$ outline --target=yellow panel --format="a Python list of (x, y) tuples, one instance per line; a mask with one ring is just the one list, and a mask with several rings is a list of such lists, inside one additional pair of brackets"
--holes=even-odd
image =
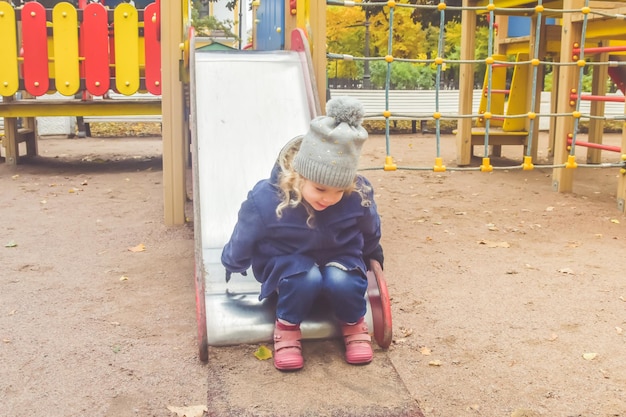
[[(53, 57), (55, 56), (54, 51), (54, 40), (52, 36), (47, 36), (48, 58), (48, 73), (50, 78), (55, 78), (55, 69)], [(52, 28), (52, 23), (47, 21), (46, 25), (48, 29), (48, 33), (52, 33), (50, 31)]]
[[(527, 113), (528, 95), (532, 87), (529, 81), (529, 64), (515, 65), (513, 73), (507, 107), (506, 115), (518, 115)], [(524, 130), (526, 123), (526, 118), (505, 118), (503, 125), (503, 131), (514, 132)], [(525, 61), (529, 60), (529, 55), (525, 53), (519, 53), (516, 62)]]
[(5, 96), (11, 96), (16, 93), (19, 86), (18, 72), (17, 49), (16, 35), (15, 14), (14, 10), (10, 3), (6, 2), (0, 2), (0, 40), (0, 61), (3, 65), (0, 65), (0, 95)]
[(132, 95), (138, 91), (140, 79), (139, 62), (138, 14), (136, 9), (131, 5), (127, 3), (122, 3), (115, 8), (114, 15), (114, 32), (116, 87), (119, 92), (126, 95)]
[(626, 36), (626, 25), (622, 20), (614, 19), (612, 20), (604, 20), (600, 21), (594, 20), (589, 21), (585, 35), (587, 39), (624, 39)]
[[(483, 86), (483, 92), (479, 106), (479, 112), (482, 114), (488, 110), (495, 115), (503, 115), (505, 98), (504, 94), (498, 93), (491, 95), (491, 104), (490, 109), (487, 109), (487, 98), (486, 93), (488, 85), (488, 79), (489, 73), (486, 69)], [(496, 65), (492, 68), (491, 77), (492, 77), (491, 86), (492, 90), (504, 90), (506, 87), (506, 75), (507, 67), (505, 66)], [(490, 126), (501, 126), (503, 121), (499, 120), (491, 119)], [(494, 60), (499, 61), (506, 61), (506, 56), (502, 55), (493, 55)], [(477, 126), (485, 127), (485, 122), (479, 119), (476, 123)]]
[(76, 94), (80, 87), (79, 60), (78, 35), (77, 10), (70, 4), (63, 2), (57, 4), (53, 10), (53, 22), (52, 22), (54, 37), (53, 41), (54, 47), (54, 64), (55, 70), (54, 75), (56, 82), (56, 90), (63, 95), (68, 96), (72, 96)]
[[(145, 68), (145, 39), (143, 36), (139, 38), (138, 43), (138, 50), (139, 64), (140, 68)], [(143, 23), (139, 26), (143, 28)]]
[[(536, 2), (530, 2), (527, 0), (494, 0), (493, 3), (498, 8), (516, 8), (520, 7), (533, 8)], [(543, 6), (546, 8), (557, 9), (563, 9), (563, 0), (558, 1), (553, 1), (543, 2)], [(489, 0), (479, 0), (472, 6), (480, 6), (485, 7), (489, 4)]]

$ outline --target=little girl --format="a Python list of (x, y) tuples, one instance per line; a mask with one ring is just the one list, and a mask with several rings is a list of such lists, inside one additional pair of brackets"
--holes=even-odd
[(349, 97), (340, 97), (327, 102), (327, 115), (312, 119), (308, 133), (292, 140), (283, 149), (270, 178), (257, 183), (241, 206), (232, 236), (224, 248), (221, 258), (229, 279), (231, 273), (244, 273), (251, 265), (256, 279), (262, 283), (260, 300), (277, 292), (276, 321), (274, 335), (274, 366), (280, 370), (297, 370), (303, 367), (300, 326), (318, 297), (323, 296), (329, 301), (340, 324), (346, 348), (345, 357), (349, 364), (367, 364), (373, 359), (370, 335), (364, 317), (366, 310), (365, 292), (367, 288), (366, 269), (371, 258), (383, 263), (382, 249), (379, 243), (381, 232), (380, 223), (370, 183), (356, 172), (362, 145), (368, 136), (361, 124), (364, 113), (361, 103)]

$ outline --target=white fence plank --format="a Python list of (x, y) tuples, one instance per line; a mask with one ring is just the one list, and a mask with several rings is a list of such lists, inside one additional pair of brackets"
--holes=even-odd
[[(435, 99), (437, 94), (435, 90), (389, 90), (389, 108), (392, 113), (391, 119), (417, 120), (430, 119), (435, 109)], [(363, 104), (366, 116), (365, 118), (370, 120), (383, 119), (381, 115), (385, 108), (385, 90), (331, 89), (330, 97), (351, 96), (360, 100)], [(458, 115), (459, 99), (461, 92), (457, 90), (439, 90), (439, 112), (446, 116)], [(606, 102), (604, 115), (608, 118), (625, 115), (625, 103), (611, 102)], [(550, 114), (550, 104), (551, 92), (547, 91), (541, 93), (541, 101), (540, 114)], [(482, 90), (473, 90), (473, 106), (472, 113), (477, 114)], [(580, 110), (583, 115), (589, 115), (591, 102), (583, 100), (580, 105)], [(549, 117), (540, 117), (539, 130), (545, 130), (549, 129)], [(621, 92), (606, 95), (614, 97), (624, 97)]]

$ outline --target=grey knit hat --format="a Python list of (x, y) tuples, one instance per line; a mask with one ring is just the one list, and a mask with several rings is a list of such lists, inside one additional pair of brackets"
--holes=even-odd
[(309, 130), (304, 136), (299, 150), (294, 159), (293, 164), (295, 171), (309, 180), (325, 186), (340, 188), (346, 188), (355, 182), (358, 163), (363, 143), (368, 138), (368, 133), (361, 125), (364, 114), (363, 106), (357, 99), (345, 96), (330, 99), (326, 104), (327, 115), (318, 117), (311, 121)]

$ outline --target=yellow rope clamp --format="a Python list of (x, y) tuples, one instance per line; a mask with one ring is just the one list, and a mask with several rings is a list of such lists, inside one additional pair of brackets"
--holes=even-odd
[(522, 169), (525, 170), (530, 170), (534, 169), (534, 166), (532, 162), (532, 157), (530, 156), (524, 156), (524, 161), (522, 165)]
[(435, 164), (433, 168), (434, 172), (444, 172), (446, 171), (446, 167), (442, 164), (442, 159), (441, 157), (437, 157), (436, 159), (435, 157)]
[(493, 167), (490, 163), (490, 159), (489, 157), (485, 157), (482, 159), (482, 163), (480, 167), (480, 171), (483, 172), (491, 172), (493, 171)]
[(397, 165), (393, 162), (393, 158), (389, 155), (385, 157), (384, 171), (393, 171), (397, 170)]
[(569, 155), (568, 158), (568, 160), (565, 165), (565, 168), (574, 169), (572, 168), (577, 168), (577, 164), (575, 160), (575, 155)]

